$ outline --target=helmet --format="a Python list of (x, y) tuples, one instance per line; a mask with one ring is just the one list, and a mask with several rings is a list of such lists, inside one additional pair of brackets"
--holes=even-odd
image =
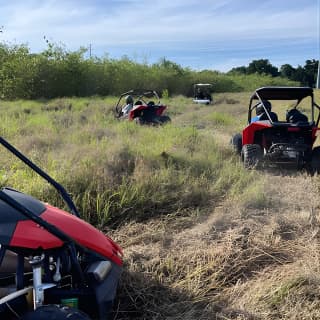
[[(267, 100), (261, 100), (263, 101), (259, 103), (256, 108), (256, 115), (260, 115), (265, 112), (265, 110), (264, 107), (265, 107), (269, 112), (271, 111), (272, 107), (271, 103)], [(263, 104), (264, 106), (263, 108)]]
[(133, 104), (134, 101), (132, 96), (131, 95), (127, 95), (129, 96), (126, 96), (125, 100), (127, 104)]

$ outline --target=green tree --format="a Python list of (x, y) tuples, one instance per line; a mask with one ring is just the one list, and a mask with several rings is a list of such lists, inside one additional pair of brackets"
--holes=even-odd
[(233, 74), (246, 74), (247, 72), (247, 67), (243, 66), (239, 66), (241, 67), (236, 67), (231, 69), (228, 73)]
[(247, 69), (247, 73), (249, 74), (253, 74), (255, 73), (269, 75), (274, 76), (272, 77), (278, 76), (279, 72), (278, 73), (278, 68), (274, 66), (270, 63), (268, 59), (261, 59), (257, 60), (253, 60), (249, 65)]
[(285, 64), (280, 67), (280, 75), (283, 77), (285, 77), (289, 79), (293, 79), (295, 72), (295, 68), (294, 68), (289, 64)]
[(306, 60), (304, 68), (304, 84), (310, 86), (310, 87), (314, 87), (315, 86), (317, 73), (318, 67), (318, 61), (314, 59), (310, 60)]
[(318, 61), (314, 59), (310, 59), (312, 60), (306, 60), (304, 66), (299, 66), (295, 68), (288, 64), (282, 65), (280, 68), (280, 73), (282, 77), (285, 77), (291, 80), (300, 82), (301, 85), (313, 87), (315, 86), (317, 74), (318, 66)]

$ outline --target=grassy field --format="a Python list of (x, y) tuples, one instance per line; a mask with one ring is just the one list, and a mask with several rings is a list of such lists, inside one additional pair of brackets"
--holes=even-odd
[[(248, 102), (251, 93), (214, 94), (214, 106), (199, 106), (183, 96), (165, 99), (172, 123), (163, 127), (144, 127), (114, 119), (112, 110), (117, 98), (58, 99), (49, 101), (30, 101), (0, 102), (1, 115), (0, 133), (58, 181), (70, 192), (83, 217), (112, 237), (123, 247), (125, 266), (113, 315), (115, 319), (320, 319), (320, 296), (318, 286), (320, 279), (320, 251), (319, 176), (310, 177), (304, 172), (285, 172), (277, 170), (246, 171), (229, 144), (230, 138), (246, 124)], [(54, 190), (4, 150), (1, 159), (0, 182), (2, 186), (10, 186), (58, 206), (64, 205)], [(286, 106), (278, 106), (278, 113), (285, 112)], [(320, 93), (315, 92), (319, 102)]]

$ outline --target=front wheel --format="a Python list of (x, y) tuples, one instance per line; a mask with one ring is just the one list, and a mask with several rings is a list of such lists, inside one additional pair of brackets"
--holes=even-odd
[(262, 150), (260, 146), (256, 144), (247, 144), (242, 147), (241, 156), (241, 158), (244, 164), (244, 167), (248, 169), (252, 169), (257, 167), (257, 166), (261, 160), (263, 155)]
[(134, 121), (136, 124), (141, 125), (145, 124), (145, 121), (143, 121), (142, 117), (136, 117), (135, 116)]
[(166, 115), (163, 115), (159, 117), (159, 119), (161, 123), (161, 124), (165, 124), (166, 123), (171, 122), (171, 118), (170, 117)]
[(231, 141), (230, 141), (233, 148), (236, 153), (240, 155), (241, 154), (242, 146), (242, 134), (238, 133), (233, 136), (232, 135)]
[(19, 319), (24, 320), (53, 320), (57, 319), (62, 320), (90, 320), (89, 316), (77, 309), (66, 306), (58, 305), (44, 305), (31, 312), (29, 312), (24, 316)]

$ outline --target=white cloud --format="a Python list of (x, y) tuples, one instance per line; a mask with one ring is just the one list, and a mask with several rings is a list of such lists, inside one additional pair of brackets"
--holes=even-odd
[[(9, 1), (0, 0), (0, 26), (4, 25), (4, 31), (0, 36), (0, 40), (15, 41), (19, 43), (27, 43), (32, 50), (37, 51), (42, 50), (45, 46), (43, 35), (55, 42), (62, 42), (72, 50), (91, 43), (94, 47), (98, 47), (107, 52), (112, 48), (121, 48), (125, 54), (130, 54), (140, 49), (144, 52), (152, 52), (160, 49), (169, 55), (171, 50), (185, 50), (209, 47), (216, 52), (230, 50), (234, 47), (235, 51), (242, 47), (254, 46), (255, 41), (260, 46), (265, 42), (286, 40), (294, 42), (298, 39), (309, 39), (309, 41), (317, 41), (317, 15), (316, 4), (311, 0), (297, 1), (299, 0), (286, 1), (289, 5), (285, 6), (277, 0), (271, 0), (260, 3), (252, 0), (202, 0), (151, 0), (83, 1), (69, 0), (65, 1), (49, 0), (41, 2), (35, 0)], [(281, 8), (277, 10), (280, 4)]]

